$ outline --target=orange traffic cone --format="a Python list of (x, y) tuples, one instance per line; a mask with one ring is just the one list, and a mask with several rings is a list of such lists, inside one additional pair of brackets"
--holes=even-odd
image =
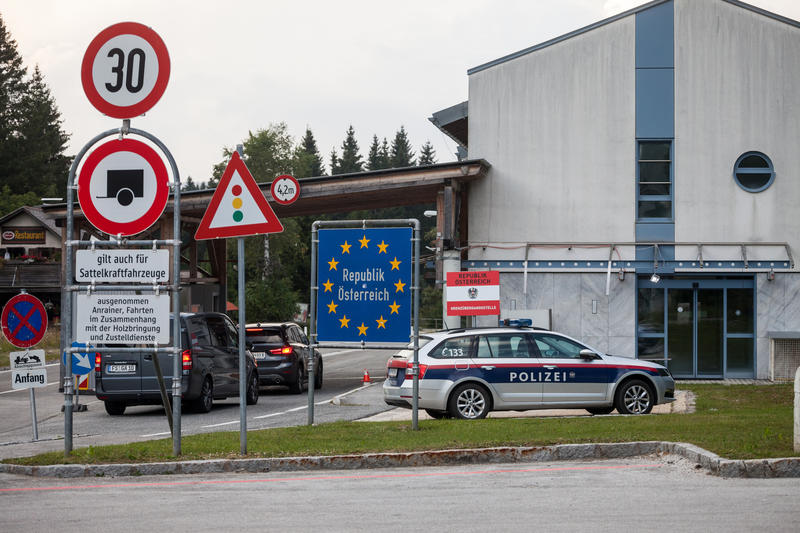
[(365, 369), (364, 372), (362, 379), (362, 383), (370, 383), (371, 381), (369, 373), (367, 369)]

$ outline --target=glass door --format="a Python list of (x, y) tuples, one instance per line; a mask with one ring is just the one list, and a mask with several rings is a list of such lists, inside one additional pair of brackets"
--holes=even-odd
[(656, 284), (643, 277), (638, 280), (637, 314), (638, 318), (638, 358), (664, 363), (677, 378), (752, 378), (755, 374), (755, 305), (753, 280), (744, 278), (664, 279)]
[(696, 346), (697, 376), (704, 378), (723, 378), (724, 324), (724, 291), (720, 289), (695, 289), (696, 297)]

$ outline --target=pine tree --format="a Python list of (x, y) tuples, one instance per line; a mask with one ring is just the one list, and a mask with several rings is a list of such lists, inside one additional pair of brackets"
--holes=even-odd
[(335, 148), (332, 148), (330, 155), (330, 163), (331, 175), (340, 174), (340, 160), (337, 153)]
[(435, 164), (437, 162), (436, 158), (436, 154), (434, 149), (430, 141), (427, 141), (422, 147), (420, 151), (420, 155), (417, 163), (419, 166)]
[(323, 162), (317, 147), (316, 141), (311, 130), (307, 128), (304, 136), (298, 145), (295, 150), (294, 158), (295, 158), (293, 175), (297, 178), (312, 177), (324, 175), (325, 171)]
[[(15, 198), (28, 198), (27, 194), (34, 193), (37, 197), (62, 195), (67, 179), (70, 159), (64, 155), (68, 136), (62, 129), (60, 114), (37, 66), (30, 79), (26, 79), (27, 71), (17, 50), (17, 44), (12, 38), (0, 15), (0, 184), (8, 187), (8, 192)], [(9, 204), (7, 200), (4, 204), (12, 209), (20, 206)]]
[(17, 192), (35, 191), (44, 196), (63, 196), (68, 176), (70, 160), (64, 153), (69, 137), (62, 129), (62, 121), (54, 100), (37, 66), (33, 74), (21, 103), (23, 118), (18, 129), (19, 139), (25, 144), (21, 154), (20, 168), (17, 175), (23, 184), (22, 191), (18, 188)]
[(338, 160), (338, 174), (361, 172), (365, 169), (359, 150), (358, 144), (355, 138), (355, 133), (352, 124), (346, 132), (346, 138), (342, 144), (342, 156)]
[(377, 135), (374, 134), (369, 150), (367, 158), (367, 162), (366, 166), (368, 170), (375, 170), (380, 168), (379, 153), (380, 147)]
[(404, 126), (401, 125), (400, 129), (396, 134), (391, 146), (390, 160), (392, 168), (399, 168), (413, 166), (414, 164), (414, 153), (411, 148)]

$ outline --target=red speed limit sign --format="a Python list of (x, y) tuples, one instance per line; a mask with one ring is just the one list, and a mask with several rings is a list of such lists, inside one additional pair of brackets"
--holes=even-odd
[(154, 106), (165, 91), (170, 73), (170, 59), (165, 45), (161, 38), (149, 27), (133, 22), (123, 22), (108, 27), (95, 37), (89, 45), (83, 58), (81, 69), (82, 84), (89, 101), (101, 112), (111, 117), (126, 119), (141, 115)]

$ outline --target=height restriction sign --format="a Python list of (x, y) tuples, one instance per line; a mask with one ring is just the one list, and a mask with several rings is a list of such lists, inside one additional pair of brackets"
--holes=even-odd
[(130, 236), (142, 232), (156, 222), (163, 212), (169, 197), (168, 173), (163, 161), (153, 148), (140, 141), (128, 138), (120, 140), (113, 140), (100, 146), (88, 156), (81, 169), (78, 180), (78, 199), (82, 210), (88, 221), (99, 230), (112, 235)]
[(166, 47), (158, 34), (148, 27), (135, 22), (123, 22), (108, 27), (95, 37), (86, 50), (81, 67), (81, 79), (84, 91), (94, 107), (110, 117), (126, 119), (141, 115), (153, 107), (165, 91), (170, 73), (170, 60)]

